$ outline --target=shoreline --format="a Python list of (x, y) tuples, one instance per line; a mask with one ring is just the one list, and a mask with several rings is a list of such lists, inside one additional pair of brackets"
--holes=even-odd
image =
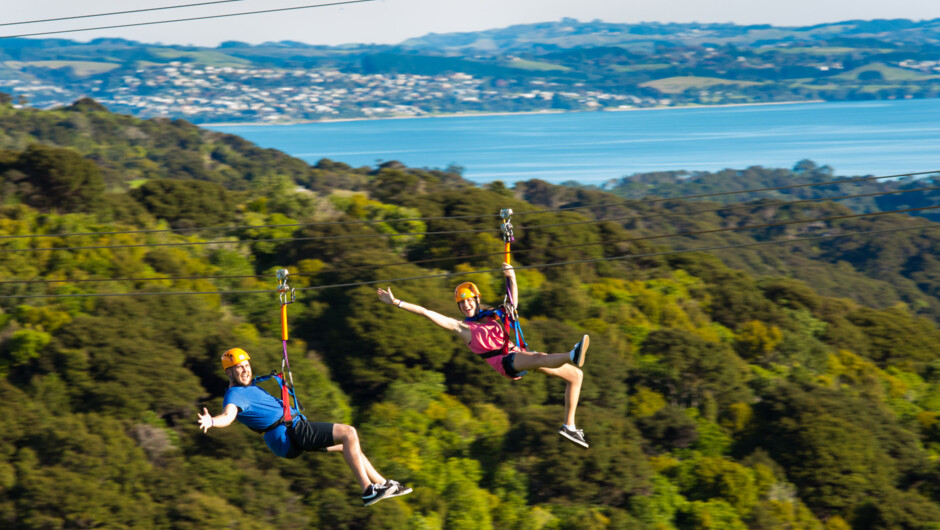
[(382, 121), (393, 120), (467, 117), (513, 115), (544, 114), (558, 114), (591, 111), (571, 111), (539, 110), (541, 111), (499, 112), (457, 113), (424, 115), (418, 116), (361, 117), (341, 118), (330, 118), (318, 120), (297, 120), (281, 122), (230, 122), (195, 124), (199, 126), (213, 127), (230, 126), (266, 126), (291, 125), (369, 121)]
[(578, 110), (574, 111), (556, 110), (521, 111), (517, 112), (508, 111), (500, 112), (464, 112), (415, 116), (363, 117), (342, 118), (314, 120), (298, 120), (279, 122), (237, 122), (203, 123), (195, 124), (200, 127), (257, 126), (278, 126), (349, 122), (447, 118), (457, 118), (516, 115), (565, 114), (603, 112), (618, 112), (653, 111), (675, 109), (696, 109), (786, 105), (824, 103), (830, 102), (825, 100), (807, 100), (805, 101), (789, 101), (758, 103), (742, 103), (701, 105), (661, 106), (633, 108), (615, 108), (596, 110)]

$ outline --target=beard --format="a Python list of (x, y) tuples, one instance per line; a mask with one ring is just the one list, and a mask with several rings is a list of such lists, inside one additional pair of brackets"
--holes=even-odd
[(243, 382), (235, 375), (231, 374), (226, 371), (227, 374), (230, 381), (230, 386), (237, 386), (246, 387), (251, 385), (253, 380), (252, 377), (252, 373), (249, 372), (247, 375), (247, 382)]

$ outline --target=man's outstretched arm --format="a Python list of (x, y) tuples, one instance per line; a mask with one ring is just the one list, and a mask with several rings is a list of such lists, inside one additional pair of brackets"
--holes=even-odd
[(222, 414), (215, 416), (210, 415), (205, 406), (202, 413), (198, 415), (198, 419), (199, 425), (205, 434), (209, 428), (213, 427), (220, 428), (229, 426), (236, 418), (238, 409), (235, 405), (230, 403), (224, 407)]

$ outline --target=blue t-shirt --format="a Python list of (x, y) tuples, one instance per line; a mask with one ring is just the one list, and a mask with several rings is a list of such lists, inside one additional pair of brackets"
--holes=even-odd
[[(251, 428), (262, 430), (277, 422), (283, 415), (283, 405), (281, 400), (274, 397), (257, 385), (253, 384), (246, 387), (237, 386), (231, 387), (225, 393), (223, 407), (233, 403), (238, 409), (236, 420)], [(282, 424), (263, 435), (265, 441), (269, 448), (277, 455), (281, 457), (287, 457), (291, 450), (292, 446), (287, 434), (286, 426)]]

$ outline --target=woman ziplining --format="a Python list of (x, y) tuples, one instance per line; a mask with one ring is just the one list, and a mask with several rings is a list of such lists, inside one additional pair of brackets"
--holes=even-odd
[[(378, 297), (382, 302), (393, 305), (411, 313), (424, 316), (442, 328), (455, 332), (472, 351), (484, 359), (499, 373), (515, 380), (521, 378), (529, 369), (564, 379), (566, 383), (565, 398), (565, 422), (559, 430), (559, 434), (576, 444), (585, 448), (589, 447), (582, 430), (576, 428), (575, 417), (583, 376), (579, 367), (583, 365), (589, 344), (589, 335), (584, 335), (582, 339), (570, 352), (549, 354), (525, 351), (511, 341), (508, 330), (500, 320), (504, 312), (481, 304), (479, 291), (475, 284), (467, 281), (457, 286), (454, 294), (459, 310), (466, 317), (461, 321), (438, 313), (421, 306), (395, 298), (390, 288), (377, 290)], [(510, 265), (504, 263), (504, 272), (514, 292), (516, 288), (514, 271)]]
[[(416, 304), (408, 303), (394, 297), (391, 288), (377, 290), (378, 298), (383, 302), (425, 317), (442, 328), (455, 332), (472, 351), (481, 357), (499, 373), (514, 380), (518, 380), (530, 369), (565, 380), (565, 421), (558, 433), (578, 446), (589, 448), (582, 429), (576, 429), (575, 415), (584, 373), (579, 369), (584, 363), (590, 337), (585, 334), (570, 352), (549, 354), (527, 351), (515, 313), (518, 295), (515, 273), (509, 262), (509, 245), (512, 240), (512, 230), (508, 220), (512, 210), (503, 210), (503, 235), (506, 246), (503, 272), (507, 281), (507, 303), (497, 309), (481, 304), (479, 288), (471, 282), (464, 282), (457, 286), (453, 295), (459, 310), (465, 317), (462, 321), (443, 315)], [(510, 338), (510, 320), (516, 329), (517, 346)]]

